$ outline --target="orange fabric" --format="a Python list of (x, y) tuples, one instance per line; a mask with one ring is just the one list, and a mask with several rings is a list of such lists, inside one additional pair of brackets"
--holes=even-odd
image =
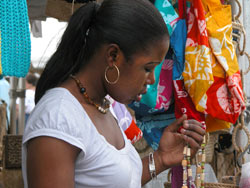
[(219, 130), (226, 129), (230, 128), (231, 124), (231, 123), (215, 118), (214, 119), (211, 115), (207, 115), (205, 120), (206, 126), (206, 130), (207, 132), (211, 132)]
[[(206, 112), (214, 118), (220, 119), (228, 122), (235, 123), (239, 116), (241, 112), (245, 109), (244, 96), (242, 88), (241, 77), (239, 70), (236, 53), (232, 41), (232, 26), (231, 9), (230, 5), (222, 5), (220, 0), (203, 0), (203, 4), (206, 8), (207, 12), (206, 17), (207, 28), (209, 39), (209, 43), (211, 47), (213, 55), (212, 56), (212, 64), (213, 70), (214, 82), (207, 92), (207, 108)], [(225, 123), (220, 124), (222, 125), (218, 125), (218, 129), (225, 125)]]

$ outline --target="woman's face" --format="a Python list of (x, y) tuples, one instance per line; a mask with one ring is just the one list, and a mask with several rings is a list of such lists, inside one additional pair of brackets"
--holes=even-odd
[(122, 62), (118, 67), (120, 71), (120, 76), (118, 82), (114, 84), (107, 88), (108, 92), (111, 96), (113, 98), (119, 102), (126, 104), (128, 104), (135, 100), (140, 102), (141, 95), (147, 93), (147, 86), (155, 83), (154, 71), (155, 67), (160, 64), (165, 57), (168, 50), (169, 43), (167, 37), (153, 44), (146, 52), (142, 53), (137, 53), (127, 62), (124, 56)]

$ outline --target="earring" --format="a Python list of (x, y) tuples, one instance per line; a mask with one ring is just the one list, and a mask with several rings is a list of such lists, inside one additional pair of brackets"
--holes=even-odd
[[(112, 84), (114, 84), (118, 82), (120, 76), (120, 72), (118, 68), (114, 63), (113, 66), (114, 67), (107, 66), (105, 70), (105, 81), (106, 79), (107, 83)], [(117, 73), (118, 76), (117, 76), (116, 80), (112, 81), (109, 81), (107, 77), (107, 74), (108, 70), (113, 69), (113, 67), (116, 69)]]

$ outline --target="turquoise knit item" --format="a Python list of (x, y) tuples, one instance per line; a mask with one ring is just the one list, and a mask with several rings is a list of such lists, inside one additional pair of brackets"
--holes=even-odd
[(25, 77), (29, 70), (31, 59), (31, 44), (29, 26), (29, 22), (27, 8), (26, 0), (0, 0), (0, 17), (1, 51), (1, 56), (2, 74), (6, 76)]

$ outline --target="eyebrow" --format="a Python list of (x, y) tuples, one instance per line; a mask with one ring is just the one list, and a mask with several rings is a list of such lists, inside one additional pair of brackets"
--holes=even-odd
[(145, 65), (157, 64), (158, 65), (162, 62), (150, 62)]

